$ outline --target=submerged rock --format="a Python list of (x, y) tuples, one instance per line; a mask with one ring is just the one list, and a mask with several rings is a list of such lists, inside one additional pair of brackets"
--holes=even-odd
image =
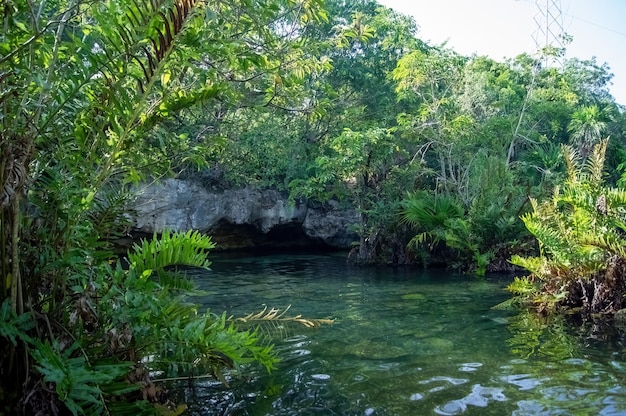
[(221, 249), (284, 248), (326, 248), (347, 249), (359, 238), (350, 228), (360, 220), (356, 210), (342, 208), (337, 203), (313, 208), (306, 203), (290, 203), (287, 197), (276, 190), (263, 190), (251, 187), (221, 190), (208, 189), (200, 183), (187, 179), (167, 179), (160, 182), (141, 186), (135, 203), (134, 232), (140, 234), (160, 233), (165, 230), (177, 231), (198, 230), (211, 236)]

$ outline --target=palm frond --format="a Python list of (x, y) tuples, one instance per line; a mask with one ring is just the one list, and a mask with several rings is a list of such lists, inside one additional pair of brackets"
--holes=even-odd
[(239, 327), (254, 327), (258, 331), (262, 333), (268, 338), (283, 337), (287, 337), (294, 326), (303, 326), (307, 328), (318, 328), (324, 325), (334, 324), (335, 319), (304, 318), (303, 315), (285, 316), (291, 307), (289, 304), (283, 311), (277, 308), (268, 308), (266, 304), (261, 311), (241, 317), (231, 316), (227, 319)]
[(435, 195), (431, 193), (413, 193), (408, 195), (402, 203), (401, 221), (413, 227), (418, 227), (426, 231), (430, 231), (443, 226), (446, 220), (452, 218), (460, 218), (464, 214), (463, 209), (459, 203), (451, 196), (445, 195)]
[(326, 324), (331, 324), (336, 321), (333, 319), (323, 319), (303, 318), (302, 315), (290, 316), (285, 316), (288, 311), (291, 307), (289, 304), (284, 310), (274, 308), (268, 309), (267, 305), (260, 311), (256, 313), (251, 313), (243, 317), (235, 318), (231, 316), (229, 320), (239, 323), (254, 324), (267, 321), (278, 322), (294, 322), (309, 328), (316, 328)]
[(143, 94), (146, 90), (147, 85), (153, 83), (159, 74), (159, 65), (171, 52), (176, 37), (183, 31), (185, 24), (193, 12), (198, 0), (176, 0), (172, 2), (168, 2), (161, 0), (134, 0), (130, 2), (118, 2), (114, 1), (101, 6), (96, 16), (104, 25), (113, 26), (118, 30), (107, 30), (106, 37), (111, 47), (115, 49), (118, 54), (125, 57), (128, 62), (138, 65), (139, 72), (135, 75), (139, 86), (139, 93)]
[(608, 139), (604, 139), (595, 145), (591, 153), (584, 163), (585, 170), (589, 175), (589, 181), (592, 186), (600, 186), (603, 182), (605, 157), (608, 141)]
[(565, 161), (568, 180), (575, 183), (577, 182), (581, 172), (581, 161), (582, 159), (580, 153), (576, 149), (571, 146), (567, 145), (562, 145), (562, 151), (563, 157)]
[(423, 232), (418, 234), (411, 238), (411, 239), (407, 245), (407, 247), (412, 248), (418, 250), (425, 245), (428, 240), (434, 245), (438, 243), (443, 239), (441, 233), (435, 232)]

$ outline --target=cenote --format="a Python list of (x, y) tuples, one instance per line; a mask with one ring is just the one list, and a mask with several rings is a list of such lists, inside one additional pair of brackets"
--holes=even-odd
[(270, 375), (260, 368), (252, 367), (229, 377), (230, 387), (210, 379), (198, 379), (175, 387), (176, 399), (187, 403), (191, 415), (584, 415), (626, 415), (626, 368), (625, 351), (618, 336), (598, 340), (576, 326), (556, 319), (549, 323), (530, 315), (491, 308), (509, 297), (504, 289), (510, 278), (490, 277), (482, 280), (438, 270), (399, 269), (386, 267), (360, 268), (346, 265), (344, 254), (214, 257), (212, 270), (195, 274), (193, 278), (205, 294), (200, 301), (214, 312), (225, 311), (236, 316), (261, 310), (263, 306), (282, 308), (292, 305), (291, 313), (313, 318), (336, 318), (335, 324), (315, 329), (288, 327), (273, 340), (282, 360)]

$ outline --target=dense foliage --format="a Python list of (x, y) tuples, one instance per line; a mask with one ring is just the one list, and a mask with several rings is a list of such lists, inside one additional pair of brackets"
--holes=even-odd
[(0, 5), (0, 206), (0, 299), (2, 318), (0, 325), (0, 394), (6, 414), (151, 414), (181, 410), (158, 407), (168, 402), (153, 377), (188, 376), (209, 372), (220, 378), (221, 370), (256, 361), (271, 369), (276, 360), (266, 340), (260, 340), (254, 330), (243, 330), (221, 315), (199, 310), (184, 297), (193, 287), (173, 266), (207, 267), (206, 254), (214, 246), (209, 237), (194, 233), (163, 235), (159, 239), (135, 246), (122, 263), (112, 251), (111, 241), (127, 233), (131, 197), (127, 190), (136, 182), (201, 164), (219, 141), (216, 120), (207, 119), (212, 128), (186, 123), (196, 109), (226, 105), (261, 106), (287, 99), (302, 78), (323, 68), (323, 61), (303, 50), (296, 35), (307, 23), (325, 17), (316, 0), (234, 1), (203, 2), (194, 0), (154, 1), (9, 1)]
[[(275, 359), (256, 333), (226, 321), (224, 314), (201, 313), (184, 299), (190, 284), (168, 265), (181, 264), (206, 267), (205, 252), (213, 247), (209, 238), (195, 233), (168, 235), (136, 246), (122, 264), (109, 243), (129, 232), (133, 183), (207, 168), (222, 186), (272, 187), (290, 194), (291, 198), (324, 203), (333, 200), (358, 209), (360, 240), (349, 258), (358, 263), (441, 263), (477, 274), (512, 268), (509, 259), (533, 273), (510, 286), (518, 297), (545, 310), (576, 306), (590, 312), (613, 312), (622, 306), (623, 283), (615, 277), (623, 268), (623, 185), (626, 162), (624, 112), (607, 91), (612, 76), (606, 65), (571, 58), (559, 66), (546, 66), (549, 56), (522, 54), (501, 63), (482, 56), (462, 56), (445, 47), (421, 42), (416, 22), (371, 0), (241, 0), (227, 1), (173, 0), (39, 1), (9, 0), (0, 4), (0, 244), (0, 341), (0, 397), (30, 414), (47, 414), (61, 406), (73, 413), (153, 412), (160, 395), (147, 370), (186, 375), (208, 370), (220, 377), (220, 370), (255, 360), (271, 368)], [(9, 398), (8, 380), (18, 380), (23, 389)]]
[(604, 162), (607, 140), (594, 145), (587, 158), (583, 158), (578, 151), (570, 147), (563, 147), (567, 166), (567, 177), (563, 184), (555, 188), (552, 197), (540, 203), (536, 199), (531, 199), (533, 210), (521, 217), (526, 226), (539, 243), (540, 252), (538, 257), (513, 257), (512, 262), (530, 271), (532, 275), (517, 279), (509, 287), (519, 301), (528, 302), (544, 312), (565, 307), (582, 309), (586, 314), (613, 313), (623, 308), (626, 289), (625, 273), (626, 269), (626, 191), (615, 187), (604, 186)]

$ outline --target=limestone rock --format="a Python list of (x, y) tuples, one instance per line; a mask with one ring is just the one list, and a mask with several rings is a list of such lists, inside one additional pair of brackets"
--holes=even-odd
[(141, 186), (134, 207), (135, 212), (134, 227), (136, 233), (150, 234), (168, 229), (172, 231), (183, 231), (194, 229), (211, 235), (221, 248), (252, 248), (278, 246), (321, 246), (325, 245), (331, 248), (347, 248), (358, 239), (356, 235), (350, 228), (360, 220), (355, 209), (341, 209), (337, 204), (328, 204), (328, 207), (311, 208), (305, 203), (290, 204), (286, 196), (275, 190), (262, 190), (250, 187), (237, 189), (215, 190), (208, 190), (200, 183), (187, 179), (167, 179), (160, 182)]
[(311, 208), (307, 209), (307, 214), (302, 225), (305, 234), (313, 238), (321, 239), (328, 244), (335, 247), (349, 248), (358, 238), (355, 232), (350, 230), (351, 227), (359, 223), (360, 219), (358, 212), (354, 209), (350, 210), (342, 209), (336, 203), (330, 202), (327, 207)]

